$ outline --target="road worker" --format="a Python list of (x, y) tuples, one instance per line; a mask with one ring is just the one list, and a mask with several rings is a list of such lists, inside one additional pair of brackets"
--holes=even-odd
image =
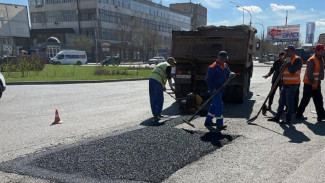
[(280, 122), (280, 118), (283, 112), (283, 109), (285, 104), (287, 105), (287, 109), (286, 118), (283, 122), (289, 124), (291, 124), (292, 115), (294, 111), (294, 105), (295, 96), (296, 92), (299, 87), (300, 83), (300, 77), (301, 69), (303, 62), (301, 58), (297, 56), (295, 52), (295, 48), (293, 45), (289, 45), (285, 50), (286, 54), (286, 66), (284, 70), (282, 78), (283, 80), (283, 86), (280, 93), (279, 105), (275, 117), (272, 118), (267, 121), (269, 121)]
[(322, 44), (318, 44), (315, 49), (315, 54), (307, 60), (307, 65), (303, 81), (304, 82), (303, 95), (302, 99), (299, 106), (297, 110), (296, 119), (306, 119), (303, 115), (305, 109), (309, 102), (312, 96), (313, 99), (317, 114), (317, 121), (322, 121), (325, 117), (323, 103), (323, 97), (321, 91), (321, 82), (324, 78), (324, 61), (323, 57), (324, 51), (324, 45)]
[(166, 61), (158, 64), (153, 70), (150, 77), (149, 82), (149, 92), (151, 109), (154, 119), (155, 123), (156, 121), (157, 123), (162, 116), (161, 113), (163, 106), (164, 99), (163, 95), (163, 91), (167, 90), (166, 89), (165, 84), (166, 86), (166, 81), (168, 81), (171, 91), (175, 91), (174, 86), (173, 88), (171, 77), (172, 79), (171, 73), (172, 67), (174, 67), (176, 62), (175, 61), (173, 57), (169, 57)]
[[(217, 60), (210, 65), (207, 72), (206, 79), (210, 94), (212, 95), (226, 82), (229, 77), (230, 73), (234, 75), (230, 70), (228, 66), (225, 62), (228, 58), (227, 52), (223, 51), (220, 51)], [(216, 94), (212, 100), (208, 113), (205, 120), (205, 126), (217, 126), (218, 129), (223, 129), (227, 127), (223, 122), (222, 112), (223, 110), (222, 94), (224, 89), (222, 89)], [(213, 123), (213, 118), (216, 117), (216, 124)]]
[[(283, 51), (282, 50), (279, 54), (279, 59), (275, 60), (271, 68), (270, 69), (269, 73), (267, 75), (263, 76), (265, 79), (269, 77), (273, 74), (272, 81), (271, 80), (272, 86), (273, 86), (278, 77), (280, 73), (280, 68), (284, 62), (285, 60), (285, 52)], [(278, 85), (277, 83), (276, 87), (272, 93), (270, 93), (268, 104), (267, 110), (271, 111), (272, 110), (271, 107), (273, 103), (274, 96), (277, 89), (278, 87), (280, 93), (282, 86), (282, 82), (278, 82)]]

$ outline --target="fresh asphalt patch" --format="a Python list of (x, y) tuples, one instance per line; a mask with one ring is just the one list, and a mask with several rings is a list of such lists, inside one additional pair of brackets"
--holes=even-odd
[(150, 125), (150, 121), (145, 123), (147, 127), (143, 128), (139, 128), (114, 135), (110, 134), (101, 138), (94, 139), (38, 153), (33, 154), (2, 163), (0, 165), (0, 171), (9, 172), (27, 175), (59, 182), (161, 182), (167, 178), (176, 171), (210, 153), (232, 141), (238, 136), (234, 135), (225, 135), (219, 132), (209, 132), (191, 131), (175, 128), (175, 126), (182, 123), (184, 118), (188, 119), (188, 116), (182, 116), (158, 125)]

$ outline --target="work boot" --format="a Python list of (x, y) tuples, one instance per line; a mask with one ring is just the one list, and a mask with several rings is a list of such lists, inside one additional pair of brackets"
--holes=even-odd
[(269, 119), (266, 121), (271, 121), (279, 123), (279, 118), (275, 117)]
[(207, 126), (216, 126), (216, 124), (211, 121), (209, 122), (210, 121), (205, 121), (204, 125)]
[(227, 128), (227, 125), (217, 125), (216, 127), (218, 128), (216, 129), (223, 130)]
[(262, 115), (264, 115), (265, 117), (267, 110), (267, 106), (265, 105), (263, 105), (262, 110)]
[(286, 118), (288, 119), (282, 120), (279, 122), (282, 124), (292, 125), (293, 124), (291, 119)]
[(160, 118), (165, 118), (165, 116), (160, 114), (159, 113), (158, 118), (162, 119)]
[(297, 120), (306, 120), (307, 118), (308, 117), (304, 117), (303, 114), (297, 113), (295, 117)]
[(321, 122), (325, 120), (325, 116), (319, 116), (321, 117), (317, 117), (317, 122)]
[(153, 121), (154, 122), (158, 122), (160, 119), (158, 115), (156, 116), (154, 116)]

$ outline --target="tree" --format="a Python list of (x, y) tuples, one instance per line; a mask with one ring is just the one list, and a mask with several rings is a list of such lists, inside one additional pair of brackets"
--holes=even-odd
[(71, 48), (79, 50), (86, 51), (88, 53), (90, 53), (92, 50), (93, 45), (94, 47), (93, 39), (90, 37), (83, 35), (75, 35), (70, 39), (69, 43), (71, 47)]

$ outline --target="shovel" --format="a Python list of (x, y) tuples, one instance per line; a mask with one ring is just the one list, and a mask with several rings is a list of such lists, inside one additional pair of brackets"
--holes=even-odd
[(277, 86), (281, 79), (286, 65), (286, 62), (285, 62), (281, 65), (280, 69), (280, 73), (277, 78), (273, 85), (272, 85), (271, 89), (263, 103), (256, 116), (252, 117), (251, 119), (247, 120), (247, 123), (250, 123), (256, 120), (263, 109), (264, 111), (266, 107), (266, 102), (267, 102), (272, 92), (277, 89)]

